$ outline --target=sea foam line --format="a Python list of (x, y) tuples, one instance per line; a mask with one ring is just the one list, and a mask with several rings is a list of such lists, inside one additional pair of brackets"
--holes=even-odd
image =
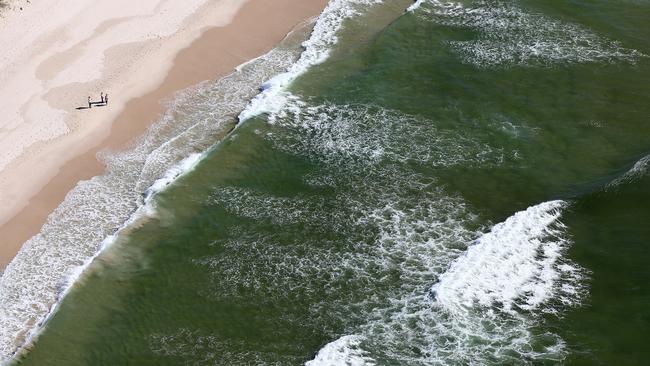
[[(83, 264), (70, 269), (64, 276), (55, 300), (47, 312), (42, 316), (42, 320), (36, 324), (39, 325), (29, 329), (26, 336), (19, 348), (25, 345), (32, 343), (34, 339), (39, 333), (42, 328), (57, 310), (61, 302), (72, 289), (74, 284), (79, 280), (93, 262), (108, 248), (115, 243), (122, 233), (138, 221), (146, 217), (152, 217), (156, 214), (155, 209), (154, 197), (161, 192), (176, 180), (189, 173), (196, 167), (205, 154), (200, 154), (196, 153), (191, 155), (177, 164), (167, 171), (164, 176), (156, 180), (152, 186), (148, 189), (145, 195), (144, 202), (114, 233), (106, 237), (101, 243), (98, 250), (90, 257), (84, 260)], [(1, 360), (3, 365), (12, 359)], [(19, 349), (12, 353), (17, 354)]]
[(339, 42), (337, 34), (346, 20), (360, 14), (356, 7), (363, 5), (380, 4), (384, 0), (331, 0), (317, 20), (311, 35), (309, 39), (303, 43), (304, 50), (298, 61), (291, 65), (286, 72), (280, 74), (265, 82), (261, 88), (262, 92), (253, 99), (244, 111), (239, 114), (239, 121), (241, 122), (262, 114), (269, 114), (269, 122), (275, 121), (275, 115), (282, 114), (283, 110), (291, 99), (291, 95), (287, 91), (288, 86), (295, 80), (306, 72), (313, 66), (321, 63), (328, 59), (333, 46)]

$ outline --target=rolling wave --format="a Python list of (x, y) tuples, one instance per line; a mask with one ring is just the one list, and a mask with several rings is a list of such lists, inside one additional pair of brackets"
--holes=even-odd
[(616, 187), (620, 185), (634, 181), (646, 175), (650, 170), (650, 155), (647, 155), (636, 162), (629, 170), (619, 177), (615, 179), (607, 185), (606, 189), (610, 189)]

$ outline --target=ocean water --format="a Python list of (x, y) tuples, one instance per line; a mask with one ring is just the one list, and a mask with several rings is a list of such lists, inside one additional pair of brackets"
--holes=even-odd
[[(332, 0), (300, 51), (294, 38), (228, 77), (186, 91), (170, 104), (170, 112), (129, 153), (106, 153), (110, 174), (79, 185), (0, 279), (1, 356), (8, 360), (19, 345), (28, 345), (10, 364), (24, 365), (496, 365), (510, 364), (643, 365), (650, 356), (645, 344), (650, 324), (650, 173), (650, 2), (640, 0), (551, 2), (526, 0), (513, 1), (435, 0), (410, 1)], [(47, 261), (37, 254), (47, 249)]]

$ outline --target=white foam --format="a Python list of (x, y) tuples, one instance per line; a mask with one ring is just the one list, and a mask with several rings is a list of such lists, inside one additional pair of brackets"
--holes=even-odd
[(418, 9), (427, 0), (416, 0), (412, 5), (407, 8), (407, 12), (412, 12)]
[(618, 42), (607, 39), (581, 25), (557, 20), (542, 14), (528, 12), (514, 4), (509, 2), (492, 2), (482, 1), (474, 2), (472, 6), (465, 6), (462, 2), (446, 0), (428, 0), (425, 5), (420, 3), (419, 12), (429, 19), (444, 26), (471, 29), (478, 33), (477, 39), (447, 42), (448, 46), (457, 52), (464, 62), (481, 67), (540, 65), (544, 66), (561, 63), (612, 62), (620, 61), (634, 63), (637, 59), (647, 56), (636, 50), (625, 48)]
[(204, 156), (204, 153), (194, 153), (184, 159), (179, 163), (165, 172), (164, 176), (161, 178), (156, 180), (146, 192), (145, 195), (145, 202), (149, 202), (156, 194), (162, 191), (180, 177), (192, 171)]
[(361, 341), (361, 337), (353, 335), (348, 335), (340, 338), (326, 345), (320, 350), (313, 360), (306, 362), (304, 366), (327, 366), (342, 365), (353, 366), (376, 365), (373, 359), (367, 355), (367, 352), (363, 351), (360, 345)]
[(356, 162), (367, 167), (388, 161), (397, 163), (412, 162), (438, 167), (461, 165), (466, 167), (475, 165), (488, 166), (500, 165), (504, 160), (504, 150), (498, 147), (494, 148), (487, 143), (462, 131), (438, 129), (435, 124), (421, 117), (413, 116), (373, 105), (349, 105), (329, 104), (310, 106), (303, 102), (296, 96), (292, 96), (291, 106), (277, 123), (286, 130), (281, 136), (272, 135), (266, 136), (277, 148), (292, 153), (306, 154), (324, 163), (340, 166), (350, 165)]
[(274, 122), (274, 115), (281, 113), (291, 99), (291, 95), (287, 91), (288, 86), (300, 76), (307, 72), (312, 66), (322, 63), (329, 57), (332, 48), (338, 41), (337, 34), (346, 20), (359, 14), (359, 7), (381, 3), (383, 0), (331, 0), (319, 17), (309, 39), (303, 43), (304, 51), (297, 62), (291, 65), (286, 72), (280, 74), (265, 82), (261, 87), (262, 92), (253, 99), (244, 111), (239, 114), (239, 120), (243, 121), (265, 113), (270, 115), (269, 121)]
[(647, 155), (635, 163), (633, 167), (628, 171), (628, 174), (635, 176), (641, 176), (646, 174), (650, 168), (650, 155)]
[[(260, 365), (270, 364), (264, 361), (267, 357), (267, 353), (252, 349), (246, 350), (245, 343), (222, 338), (217, 334), (210, 334), (203, 331), (180, 328), (173, 332), (165, 334), (153, 334), (149, 336), (149, 346), (152, 352), (160, 356), (168, 357), (174, 360), (185, 360), (189, 359), (193, 360), (194, 364), (207, 365), (219, 365), (223, 364), (236, 365), (247, 365), (249, 364)], [(273, 364), (288, 364), (285, 362), (273, 362)], [(224, 360), (229, 360), (231, 363), (224, 363)]]
[(564, 236), (564, 227), (559, 220), (566, 203), (562, 201), (550, 201), (531, 207), (512, 216), (502, 223), (495, 225), (490, 232), (482, 236), (469, 248), (465, 254), (453, 263), (448, 271), (441, 275), (439, 281), (432, 289), (438, 302), (450, 312), (465, 312), (477, 306), (489, 308), (495, 307), (504, 312), (510, 313), (535, 310), (552, 299), (561, 299), (565, 304), (574, 302), (579, 299), (573, 295), (579, 291), (575, 279), (577, 268), (560, 260), (569, 243)]

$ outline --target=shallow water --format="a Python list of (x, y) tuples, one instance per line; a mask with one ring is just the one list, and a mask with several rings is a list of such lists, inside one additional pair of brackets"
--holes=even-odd
[[(189, 365), (292, 364), (462, 365), (471, 364), (641, 364), (649, 356), (643, 335), (650, 326), (648, 272), (650, 116), (649, 3), (644, 1), (596, 1), (555, 4), (537, 1), (426, 1), (404, 14), (411, 1), (382, 4), (334, 2), (327, 23), (322, 20), (293, 73), (274, 80), (240, 117), (251, 117), (205, 154), (195, 168), (149, 200), (148, 212), (121, 232), (71, 291), (32, 348), (17, 360), (20, 365), (171, 364)], [(182, 104), (192, 120), (194, 105)]]

